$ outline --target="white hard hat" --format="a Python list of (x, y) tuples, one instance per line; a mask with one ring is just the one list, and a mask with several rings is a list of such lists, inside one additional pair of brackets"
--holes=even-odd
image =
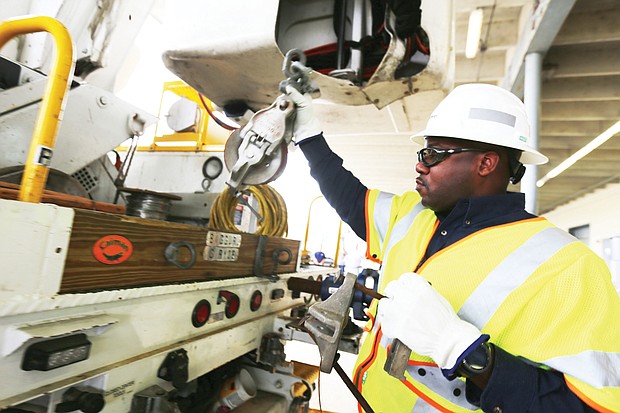
[(486, 84), (463, 84), (453, 89), (438, 105), (432, 113), (426, 125), (426, 129), (412, 136), (412, 140), (420, 144), (424, 144), (424, 138), (430, 136), (463, 139), (516, 149), (522, 151), (520, 162), (527, 164), (543, 164), (547, 162), (548, 158), (527, 144), (530, 134), (530, 128), (523, 102), (516, 96), (507, 90), (497, 86)]

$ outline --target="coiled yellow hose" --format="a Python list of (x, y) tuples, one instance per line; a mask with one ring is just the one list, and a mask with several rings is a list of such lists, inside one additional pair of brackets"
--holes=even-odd
[[(259, 218), (256, 234), (269, 236), (282, 237), (286, 236), (288, 232), (287, 210), (284, 200), (278, 192), (268, 185), (251, 186), (244, 192), (248, 192), (255, 197), (258, 203), (258, 213), (262, 218), (262, 222)], [(236, 197), (228, 186), (215, 200), (211, 210), (210, 221), (209, 226), (215, 229), (225, 231), (240, 232), (233, 220), (240, 196)]]

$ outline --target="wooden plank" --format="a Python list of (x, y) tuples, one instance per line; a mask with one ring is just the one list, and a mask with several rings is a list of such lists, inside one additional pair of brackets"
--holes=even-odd
[[(41, 203), (49, 203), (65, 207), (85, 209), (120, 214), (124, 214), (126, 210), (125, 206), (100, 202), (96, 202), (90, 199), (49, 190), (44, 190), (41, 199)], [(16, 184), (0, 181), (0, 198), (3, 199), (17, 200), (20, 186)]]
[[(203, 255), (207, 234), (210, 230), (204, 227), (82, 210), (76, 210), (60, 292), (65, 293), (86, 292), (133, 287), (192, 282), (247, 276), (252, 276), (257, 248), (260, 235), (243, 233), (237, 261), (204, 261)], [(276, 237), (266, 237), (266, 244), (263, 256), (262, 274), (272, 274), (274, 269), (273, 253), (278, 249), (285, 248), (291, 252), (290, 264), (277, 264), (277, 273), (296, 272), (300, 241)], [(123, 237), (130, 241), (133, 251), (126, 261), (116, 264), (104, 264), (95, 258), (93, 250), (101, 239), (109, 234)], [(165, 258), (164, 251), (171, 242), (190, 242), (196, 250), (196, 263), (188, 269), (179, 268)], [(188, 248), (180, 248), (178, 261), (185, 263), (190, 255)], [(285, 261), (287, 254), (283, 252), (279, 255), (281, 261)]]

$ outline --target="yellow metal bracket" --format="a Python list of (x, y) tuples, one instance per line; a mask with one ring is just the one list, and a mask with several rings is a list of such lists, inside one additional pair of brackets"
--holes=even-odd
[(50, 71), (41, 105), (36, 122), (30, 147), (23, 174), (18, 199), (22, 201), (36, 203), (40, 202), (47, 178), (56, 137), (64, 108), (66, 95), (72, 79), (75, 60), (72, 41), (69, 33), (65, 26), (55, 19), (47, 16), (24, 16), (0, 22), (0, 49), (15, 36), (44, 31), (52, 35), (56, 45), (56, 55)]
[[(209, 110), (213, 109), (212, 102), (199, 94), (196, 90), (182, 81), (175, 80), (164, 82), (158, 116), (161, 120), (165, 116), (164, 109), (165, 96), (169, 93), (196, 103), (198, 112), (196, 122), (190, 130), (165, 134), (160, 131), (161, 124), (157, 124), (152, 142), (148, 145), (137, 145), (137, 151), (160, 152), (223, 152), (228, 138), (231, 132), (212, 121), (205, 105), (209, 105)], [(124, 145), (118, 147), (116, 151), (125, 151), (128, 147)]]

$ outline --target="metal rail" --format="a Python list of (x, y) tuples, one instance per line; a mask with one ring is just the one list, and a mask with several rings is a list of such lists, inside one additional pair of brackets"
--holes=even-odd
[(75, 59), (72, 41), (69, 33), (65, 26), (56, 19), (46, 16), (23, 16), (0, 22), (0, 49), (15, 36), (44, 31), (52, 35), (55, 41), (56, 49), (55, 60), (52, 64), (38, 116), (36, 121), (28, 156), (26, 160), (18, 198), (21, 201), (36, 203), (40, 202), (47, 179), (56, 137), (64, 108), (67, 92), (72, 79)]

